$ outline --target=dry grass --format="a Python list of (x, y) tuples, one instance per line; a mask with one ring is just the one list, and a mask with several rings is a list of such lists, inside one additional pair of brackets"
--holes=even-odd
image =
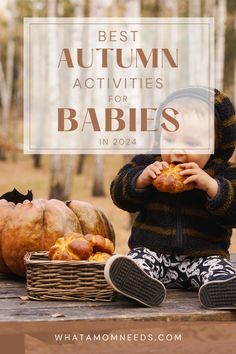
[[(75, 176), (72, 188), (71, 199), (77, 199), (86, 201), (91, 203), (102, 209), (112, 223), (116, 233), (116, 252), (125, 254), (128, 250), (127, 243), (130, 231), (129, 220), (129, 214), (117, 208), (113, 203), (109, 194), (109, 189), (110, 183), (124, 162), (123, 156), (119, 155), (111, 155), (109, 156), (105, 156), (105, 181), (104, 181), (106, 196), (104, 197), (92, 197), (91, 194), (94, 170), (94, 160), (93, 156), (86, 156), (83, 174)], [(26, 155), (19, 155), (17, 162), (7, 161), (9, 162), (0, 162), (0, 195), (11, 190), (15, 187), (25, 194), (29, 188), (32, 190), (35, 198), (47, 198), (49, 190), (50, 158), (49, 156), (43, 156), (42, 165), (42, 169), (37, 169), (33, 168), (33, 162), (31, 157)], [(231, 252), (236, 252), (236, 233), (232, 239)]]

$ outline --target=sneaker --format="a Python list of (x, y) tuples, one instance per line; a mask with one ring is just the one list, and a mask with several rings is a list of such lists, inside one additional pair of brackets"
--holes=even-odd
[(111, 257), (110, 257), (106, 263), (104, 270), (104, 275), (106, 280), (116, 291), (145, 305), (151, 307), (160, 305), (163, 301), (166, 294), (166, 290), (163, 284), (159, 281), (151, 277), (139, 267), (135, 261), (131, 258), (127, 256), (122, 256), (116, 255)]
[(201, 303), (205, 308), (212, 309), (236, 309), (236, 275), (230, 278), (225, 280), (213, 280), (203, 284), (199, 290), (199, 299)]

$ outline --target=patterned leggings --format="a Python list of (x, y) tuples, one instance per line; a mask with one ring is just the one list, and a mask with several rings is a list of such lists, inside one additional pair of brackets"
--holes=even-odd
[(234, 268), (229, 261), (221, 256), (211, 256), (194, 258), (192, 257), (180, 255), (181, 256), (157, 253), (148, 249), (148, 248), (139, 247), (131, 250), (128, 254), (140, 267), (143, 270), (150, 276), (159, 280), (167, 287), (193, 288), (197, 289), (203, 284), (211, 280), (226, 279), (236, 275)]

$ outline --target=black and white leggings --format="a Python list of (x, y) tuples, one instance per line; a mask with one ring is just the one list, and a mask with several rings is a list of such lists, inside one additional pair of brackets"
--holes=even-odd
[(234, 268), (230, 262), (221, 256), (210, 256), (194, 258), (192, 257), (181, 255), (171, 255), (155, 252), (143, 247), (139, 247), (131, 250), (128, 254), (139, 266), (144, 271), (150, 276), (159, 280), (167, 287), (199, 288), (203, 284), (212, 280), (227, 279), (235, 275), (236, 275)]

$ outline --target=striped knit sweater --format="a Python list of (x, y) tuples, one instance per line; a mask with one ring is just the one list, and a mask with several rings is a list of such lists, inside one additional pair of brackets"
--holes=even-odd
[(111, 185), (111, 195), (114, 202), (119, 208), (131, 212), (138, 212), (137, 216), (133, 225), (128, 244), (131, 249), (137, 247), (146, 247), (154, 251), (169, 254), (178, 254), (196, 257), (212, 255), (221, 255), (229, 259), (229, 250), (232, 228), (236, 226), (236, 165), (228, 162), (234, 150), (236, 130), (235, 126), (234, 111), (227, 97), (216, 91), (215, 101), (216, 113), (220, 119), (218, 139), (220, 139), (220, 144), (214, 155), (211, 155), (210, 159), (204, 169), (207, 173), (217, 181), (219, 189), (215, 198), (209, 198), (205, 192), (197, 189), (176, 194), (162, 193), (157, 190), (151, 185), (144, 189), (136, 189), (135, 184), (136, 179), (145, 167), (157, 160), (161, 160), (160, 155), (137, 155), (121, 169)]

